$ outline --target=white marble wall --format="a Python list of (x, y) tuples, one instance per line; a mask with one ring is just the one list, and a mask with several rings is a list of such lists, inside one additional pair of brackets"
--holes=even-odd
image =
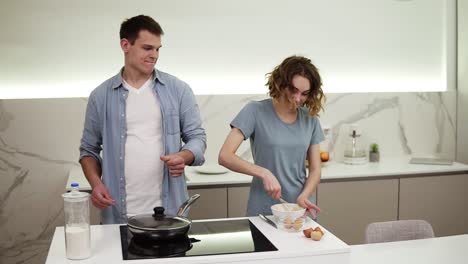
[[(332, 139), (329, 146), (334, 160), (342, 161), (345, 144), (349, 138), (348, 133), (349, 124), (355, 123), (359, 125), (362, 131), (362, 140), (366, 147), (372, 142), (380, 144), (381, 158), (403, 155), (438, 156), (454, 158), (455, 152), (456, 110), (456, 92), (446, 92), (442, 93), (411, 93), (331, 94), (327, 95), (327, 101), (324, 112), (320, 113), (321, 125), (332, 128)], [(231, 96), (202, 96), (198, 97), (208, 138), (207, 161), (216, 163), (219, 149), (230, 129), (229, 123), (246, 102), (266, 98), (266, 96)], [(248, 158), (251, 158), (248, 141), (245, 141), (238, 152)]]
[[(63, 203), (61, 198), (69, 169), (77, 166), (78, 150), (87, 99), (74, 98), (70, 99), (0, 100), (0, 263), (43, 263), (46, 257), (51, 237), (56, 226), (63, 225)], [(340, 161), (347, 132), (346, 124), (357, 123), (362, 127), (365, 142), (376, 142), (380, 144), (381, 158), (411, 154), (440, 155), (453, 158), (455, 154), (456, 130), (456, 92), (447, 92), (443, 93), (386, 93), (364, 94), (330, 94), (324, 111), (321, 115), (321, 122), (332, 128), (333, 136), (331, 145), (333, 158)], [(217, 95), (215, 96), (197, 96), (208, 138), (207, 163), (216, 163), (218, 151), (230, 129), (228, 124), (246, 102), (263, 98), (267, 96)], [(251, 158), (247, 141), (240, 148), (239, 153), (246, 158)]]

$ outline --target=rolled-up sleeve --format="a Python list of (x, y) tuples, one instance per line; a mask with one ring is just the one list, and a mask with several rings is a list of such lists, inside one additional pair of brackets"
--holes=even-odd
[(102, 122), (99, 121), (99, 116), (96, 102), (96, 98), (94, 93), (92, 93), (89, 98), (86, 111), (83, 133), (81, 140), (80, 147), (80, 156), (79, 161), (84, 157), (90, 156), (94, 158), (102, 164), (100, 153), (102, 149), (102, 135), (100, 127), (102, 126)]
[(204, 164), (205, 160), (204, 154), (206, 149), (206, 135), (205, 131), (202, 127), (202, 123), (199, 109), (194, 95), (190, 87), (189, 88), (187, 84), (181, 96), (180, 109), (180, 120), (181, 136), (182, 140), (185, 144), (183, 145), (182, 150), (188, 150), (192, 152), (194, 156), (194, 160), (191, 166), (199, 166)]

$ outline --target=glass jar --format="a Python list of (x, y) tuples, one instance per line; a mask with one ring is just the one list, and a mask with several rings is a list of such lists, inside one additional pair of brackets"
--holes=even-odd
[(357, 124), (352, 124), (350, 127), (348, 142), (345, 149), (344, 154), (344, 163), (353, 165), (358, 164), (363, 164), (367, 163), (367, 158), (366, 151), (363, 145), (361, 137), (361, 130)]

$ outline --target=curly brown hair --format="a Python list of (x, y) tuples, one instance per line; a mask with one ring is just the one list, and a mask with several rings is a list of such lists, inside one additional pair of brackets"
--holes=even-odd
[(265, 74), (268, 79), (266, 84), (269, 90), (268, 94), (274, 99), (278, 100), (283, 95), (287, 88), (290, 92), (294, 92), (295, 87), (292, 84), (293, 76), (299, 75), (308, 79), (310, 83), (310, 92), (304, 104), (304, 105), (309, 111), (309, 115), (314, 116), (318, 114), (320, 110), (324, 110), (323, 105), (326, 99), (322, 89), (322, 83), (320, 75), (316, 66), (312, 64), (310, 59), (300, 56), (290, 56), (283, 61), (280, 65), (276, 66), (272, 72)]

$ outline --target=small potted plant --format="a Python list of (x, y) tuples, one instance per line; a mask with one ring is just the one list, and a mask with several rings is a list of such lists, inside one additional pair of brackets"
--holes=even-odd
[(379, 149), (379, 145), (377, 143), (373, 143), (370, 145), (369, 160), (371, 162), (379, 162), (380, 158)]

